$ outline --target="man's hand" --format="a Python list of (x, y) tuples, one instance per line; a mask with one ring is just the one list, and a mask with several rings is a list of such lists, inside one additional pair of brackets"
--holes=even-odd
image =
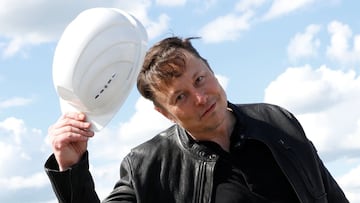
[(88, 139), (94, 136), (94, 132), (90, 128), (91, 124), (88, 122), (86, 122), (85, 114), (81, 113), (70, 112), (72, 113), (67, 113), (61, 116), (57, 122), (53, 125), (49, 127), (48, 132), (50, 139), (52, 147), (53, 152), (58, 163), (60, 172), (69, 168), (78, 162), (87, 149), (87, 145)]

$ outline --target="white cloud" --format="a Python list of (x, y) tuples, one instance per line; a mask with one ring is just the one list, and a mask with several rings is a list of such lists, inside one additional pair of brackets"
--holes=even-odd
[(5, 121), (0, 122), (0, 130), (8, 133), (11, 137), (7, 138), (9, 139), (11, 138), (14, 143), (17, 144), (21, 144), (22, 140), (22, 138), (21, 136), (25, 135), (26, 129), (24, 125), (24, 121), (23, 120), (12, 117), (10, 117), (4, 120)]
[(264, 4), (267, 0), (241, 0), (243, 1), (239, 1), (235, 6), (235, 10), (237, 11), (244, 12), (248, 12), (246, 11), (251, 10), (259, 7)]
[(14, 155), (16, 155), (16, 150), (13, 146), (8, 144), (4, 142), (0, 142), (0, 147), (1, 151), (0, 156), (0, 168), (1, 168), (5, 167), (5, 163), (6, 163), (11, 160)]
[(293, 12), (306, 6), (314, 2), (314, 0), (299, 0), (295, 1), (283, 0), (274, 0), (268, 12), (264, 15), (264, 19), (267, 20), (269, 20), (280, 16), (285, 15), (291, 12)]
[(48, 184), (48, 179), (44, 173), (43, 172), (39, 172), (26, 177), (20, 176), (4, 177), (0, 177), (0, 188), (10, 190), (14, 190), (30, 188), (34, 189), (35, 188), (39, 188), (44, 186)]
[(38, 197), (34, 197), (32, 192), (35, 190), (42, 195), (41, 198), (49, 199), (48, 193), (44, 192), (49, 190), (50, 186), (49, 182), (43, 170), (43, 166), (45, 158), (49, 153), (48, 151), (44, 150), (44, 139), (41, 130), (37, 129), (30, 129), (26, 126), (24, 121), (20, 119), (12, 117), (10, 117), (0, 122), (0, 199), (3, 200), (13, 199), (15, 194), (23, 194), (18, 199), (33, 196), (33, 197), (30, 202), (37, 202)]
[[(84, 7), (79, 4), (74, 4), (72, 9), (66, 9), (67, 5), (59, 1), (52, 1), (50, 2), (42, 0), (33, 0), (25, 2), (18, 0), (13, 1), (11, 0), (5, 0), (0, 2), (0, 24), (2, 25), (0, 29), (0, 34), (9, 40), (3, 51), (3, 57), (9, 57), (15, 54), (28, 45), (34, 45), (55, 40), (59, 36), (66, 24), (76, 12), (80, 12)], [(68, 15), (63, 15), (65, 10)]]
[(202, 10), (206, 10), (205, 11), (214, 6), (216, 6), (216, 5), (219, 0), (204, 0), (200, 2), (204, 3), (204, 6), (201, 7)]
[(218, 4), (219, 0), (203, 0), (201, 1), (189, 1), (189, 3), (191, 3), (195, 2), (199, 5), (193, 6), (192, 5), (193, 11), (192, 9), (193, 13), (202, 15), (206, 15), (211, 11), (208, 11), (214, 9), (219, 6)]
[(113, 1), (110, 6), (113, 7), (119, 8), (130, 13), (142, 21), (145, 20), (147, 20), (147, 15), (148, 11), (151, 6), (152, 2), (151, 0), (133, 0), (131, 1), (126, 1), (128, 2), (120, 1)]
[(220, 75), (216, 75), (216, 77), (218, 80), (220, 84), (223, 88), (225, 91), (229, 82), (229, 80), (226, 76)]
[(343, 188), (346, 194), (346, 195), (350, 201), (351, 202), (360, 202), (360, 165), (352, 169), (347, 173), (341, 177), (339, 179), (339, 184), (342, 185)]
[(32, 0), (24, 2), (20, 0), (4, 0), (0, 2), (0, 36), (4, 37), (5, 42), (1, 42), (0, 50), (3, 57), (8, 58), (20, 52), (26, 47), (43, 43), (53, 42), (57, 40), (67, 25), (83, 10), (94, 7), (114, 7), (122, 9), (132, 14), (140, 20), (150, 31), (150, 36), (155, 37), (165, 30), (166, 30), (168, 19), (169, 17), (164, 14), (160, 14), (158, 18), (158, 22), (151, 20), (148, 15), (148, 10), (151, 4), (151, 0), (118, 1), (114, 0), (101, 2), (80, 1), (72, 2), (70, 6), (67, 2), (59, 0), (48, 1), (44, 0)]
[(289, 44), (287, 50), (288, 55), (291, 61), (296, 61), (303, 58), (317, 56), (318, 49), (320, 45), (320, 39), (316, 38), (316, 34), (320, 31), (320, 26), (318, 25), (312, 24), (308, 26), (307, 27), (304, 33), (298, 33), (291, 39)]
[(147, 26), (147, 30), (149, 38), (150, 39), (152, 39), (158, 36), (167, 31), (167, 30), (169, 26), (170, 17), (169, 16), (165, 14), (161, 14), (158, 18), (156, 22), (154, 21), (148, 22)]
[(160, 5), (161, 6), (170, 6), (168, 7), (182, 6), (186, 4), (186, 0), (156, 0), (156, 4)]
[(328, 31), (331, 36), (331, 42), (327, 49), (327, 54), (330, 59), (334, 59), (344, 64), (355, 63), (360, 62), (360, 35), (353, 35), (351, 28), (348, 25), (338, 21), (332, 21), (328, 26)]
[[(240, 36), (241, 32), (248, 30), (253, 24), (257, 22), (257, 16), (260, 16), (265, 7), (268, 0), (243, 0), (237, 2), (234, 7), (234, 10), (226, 15), (217, 17), (216, 19), (202, 27), (199, 32), (200, 36), (202, 36), (205, 42), (212, 43), (217, 43), (225, 41), (232, 41), (238, 39)], [(263, 15), (262, 20), (268, 20), (282, 16), (289, 13), (294, 12), (307, 6), (313, 3), (315, 0), (301, 0), (297, 1), (279, 0), (273, 0), (271, 6), (267, 12)], [(307, 35), (302, 38), (309, 37), (317, 32), (316, 28), (312, 26), (307, 31)], [(316, 40), (307, 45), (318, 46), (319, 41)], [(307, 40), (305, 39), (297, 39), (300, 40)]]
[(151, 1), (149, 0), (134, 0), (132, 1), (128, 1), (125, 3), (121, 1), (116, 4), (114, 6), (122, 9), (130, 13), (136, 17), (145, 27), (147, 31), (149, 39), (153, 39), (157, 37), (163, 33), (166, 32), (169, 26), (170, 17), (166, 14), (162, 13), (159, 14), (155, 20), (150, 18), (149, 15), (148, 10), (150, 9), (151, 5)]
[[(0, 156), (0, 163), (7, 163), (0, 166), (1, 169), (0, 172), (1, 175), (5, 175), (9, 172), (12, 172), (10, 167), (14, 164), (18, 164), (22, 161), (31, 161), (33, 156), (33, 152), (40, 153), (44, 144), (41, 130), (37, 129), (28, 129), (25, 124), (26, 123), (22, 120), (14, 117), (10, 117), (0, 122), (0, 129), (1, 141), (0, 143), (2, 152)], [(13, 158), (16, 157), (16, 159)]]
[(20, 38), (15, 38), (9, 42), (6, 46), (6, 47), (2, 48), (4, 49), (3, 57), (6, 58), (7, 58), (13, 55), (19, 51), (23, 46), (24, 44), (22, 39)]
[(218, 17), (213, 21), (207, 24), (200, 29), (199, 34), (205, 42), (210, 43), (217, 43), (225, 41), (231, 41), (235, 40), (239, 38), (242, 31), (248, 30), (250, 27), (250, 21), (253, 15), (252, 12), (247, 12), (241, 15), (237, 15), (233, 13), (223, 16)]
[(309, 138), (313, 140), (323, 157), (329, 160), (338, 159), (334, 155), (340, 156), (347, 153), (351, 156), (360, 152), (360, 140), (359, 136), (360, 128), (360, 109), (357, 107), (360, 102), (360, 77), (353, 71), (346, 72), (338, 70), (332, 70), (325, 66), (315, 69), (308, 66), (303, 67), (289, 68), (275, 80), (269, 84), (265, 91), (265, 102), (274, 103), (286, 107), (296, 114), (303, 126)]
[(15, 98), (11, 98), (3, 101), (0, 101), (0, 110), (3, 109), (13, 107), (19, 106), (23, 106), (27, 105), (32, 102), (32, 99), (20, 97), (13, 97)]

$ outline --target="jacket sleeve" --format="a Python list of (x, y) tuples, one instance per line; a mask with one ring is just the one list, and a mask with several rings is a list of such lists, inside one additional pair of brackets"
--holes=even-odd
[[(60, 173), (59, 168), (54, 155), (51, 155), (45, 164), (45, 170), (50, 180), (53, 189), (58, 199), (59, 203), (78, 203), (82, 202), (91, 203), (100, 203), (100, 201), (95, 190), (93, 179), (89, 171), (88, 154), (87, 151), (79, 162), (71, 168)], [(129, 203), (136, 202), (135, 193), (131, 186), (129, 176), (126, 174), (129, 174), (127, 169), (129, 169), (127, 162), (123, 161), (121, 170), (121, 179), (117, 183), (114, 188), (114, 189), (106, 199), (101, 202), (106, 203)]]
[(45, 164), (45, 170), (50, 180), (53, 189), (60, 203), (76, 203), (80, 202), (95, 203), (99, 203), (100, 201), (95, 191), (94, 187), (94, 183), (91, 175), (89, 171), (88, 156), (87, 151), (83, 156), (79, 163), (78, 163), (71, 168), (65, 171), (60, 171), (54, 155), (51, 155)]
[[(324, 186), (327, 197), (327, 199), (328, 203), (349, 203), (344, 193), (336, 181), (328, 170), (319, 156), (317, 152), (316, 148), (313, 143), (309, 140), (308, 141), (313, 149), (313, 151), (319, 164), (319, 167)], [(284, 109), (281, 110), (286, 113), (287, 112), (298, 127), (304, 134), (305, 136), (305, 133), (301, 125), (297, 119), (291, 113)]]
[(301, 125), (294, 115), (285, 109), (281, 107), (279, 107), (280, 111), (287, 117), (289, 118), (299, 131), (301, 131), (305, 138), (312, 148), (313, 152), (321, 174), (322, 182), (323, 183), (326, 194), (327, 202), (330, 203), (349, 203), (344, 193), (340, 187), (325, 166), (318, 154), (316, 148), (312, 142), (307, 138), (303, 129)]
[(113, 190), (110, 194), (103, 202), (104, 203), (133, 203), (137, 202), (136, 197), (136, 193), (134, 189), (133, 184), (132, 178), (133, 176), (131, 166), (131, 159), (127, 155), (122, 162), (120, 168), (120, 179), (115, 185)]
[(349, 201), (346, 197), (343, 191), (338, 184), (326, 167), (323, 163), (319, 156), (317, 155), (318, 160), (319, 164), (319, 167), (321, 171), (323, 182), (327, 195), (327, 199), (329, 203), (349, 203)]

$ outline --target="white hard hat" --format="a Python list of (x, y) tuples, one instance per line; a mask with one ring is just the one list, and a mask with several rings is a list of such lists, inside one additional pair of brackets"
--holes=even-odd
[(92, 124), (92, 129), (99, 132), (113, 117), (118, 111), (133, 87), (143, 62), (147, 47), (147, 34), (145, 29), (141, 23), (135, 18), (129, 14), (121, 10), (113, 8), (92, 8), (82, 12), (67, 26), (58, 43), (54, 54), (53, 63), (53, 80), (55, 88), (60, 100), (60, 105), (62, 113), (73, 111), (86, 113), (88, 119)]

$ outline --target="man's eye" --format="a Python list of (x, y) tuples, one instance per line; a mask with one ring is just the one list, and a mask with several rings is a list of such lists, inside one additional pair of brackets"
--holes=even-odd
[(180, 101), (184, 99), (185, 95), (184, 97), (184, 94), (181, 94), (176, 97), (176, 101)]
[(202, 80), (203, 82), (204, 76), (200, 76), (198, 77), (197, 77), (195, 82), (198, 84), (198, 82), (199, 84)]

